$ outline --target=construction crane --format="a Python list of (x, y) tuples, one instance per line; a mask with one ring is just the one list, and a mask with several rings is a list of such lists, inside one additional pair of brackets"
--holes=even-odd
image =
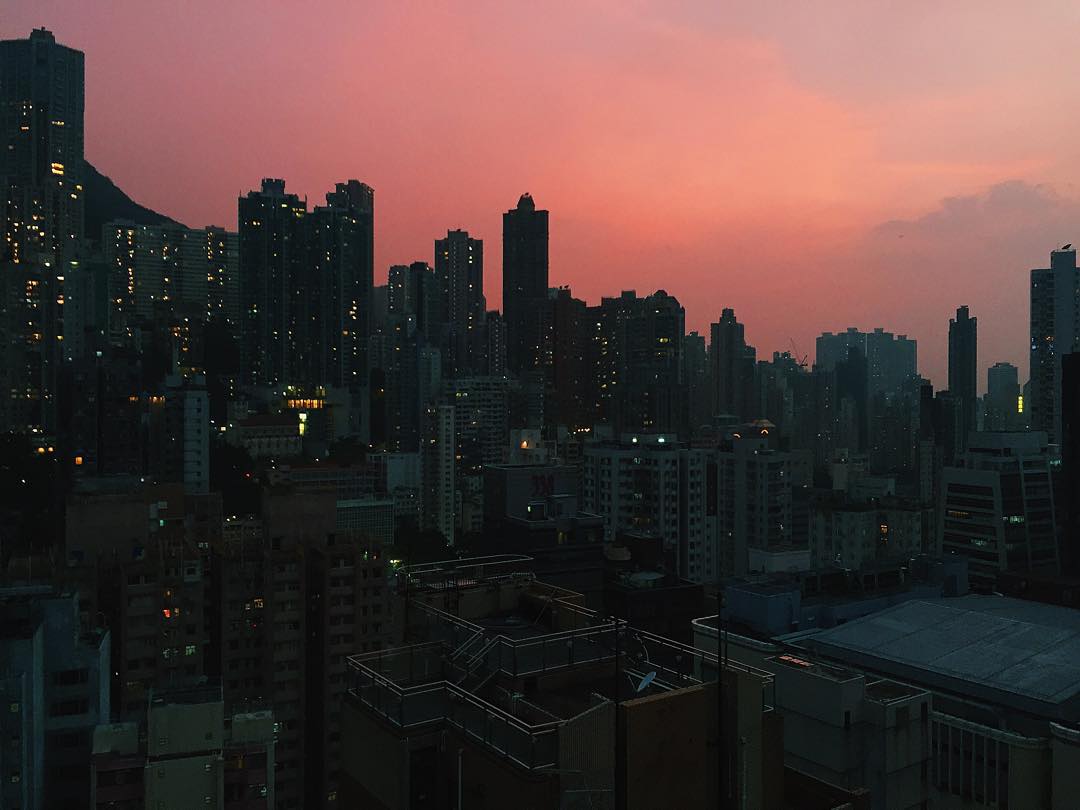
[(799, 367), (804, 369), (807, 368), (808, 355), (804, 354), (800, 356), (797, 346), (793, 338), (789, 337), (789, 341), (791, 348), (791, 355)]

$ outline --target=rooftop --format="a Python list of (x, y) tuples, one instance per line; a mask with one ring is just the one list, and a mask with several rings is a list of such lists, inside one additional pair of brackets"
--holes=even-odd
[(827, 630), (800, 634), (800, 643), (834, 658), (950, 692), (1000, 704), (1045, 717), (1072, 719), (1080, 716), (1080, 611), (998, 596), (970, 595), (946, 599), (913, 600)]
[[(671, 691), (715, 681), (720, 670), (716, 656), (634, 628), (624, 622), (580, 607), (581, 595), (546, 585), (520, 573), (522, 558), (505, 555), (412, 567), (399, 573), (399, 588), (415, 595), (409, 599), (409, 637), (423, 642), (348, 658), (350, 694), (369, 710), (403, 731), (445, 722), (529, 769), (550, 768), (558, 764), (561, 725), (612, 701)], [(444, 611), (424, 600), (448, 589), (457, 591), (464, 611), (466, 598), (475, 613), (471, 620)], [(760, 678), (764, 710), (771, 706), (771, 674), (753, 669)], [(751, 668), (733, 665), (733, 669), (751, 672)]]

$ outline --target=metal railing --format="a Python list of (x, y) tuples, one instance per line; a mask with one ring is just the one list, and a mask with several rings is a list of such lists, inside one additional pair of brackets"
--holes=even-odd
[[(480, 684), (500, 674), (514, 679), (615, 661), (628, 676), (642, 678), (652, 675), (651, 683), (657, 688), (669, 691), (718, 680), (720, 661), (715, 654), (631, 627), (625, 620), (608, 617), (574, 604), (575, 594), (552, 590), (535, 594), (547, 600), (536, 621), (544, 617), (553, 631), (515, 639), (421, 602), (414, 603), (419, 626), (429, 638), (428, 642), (348, 657), (350, 690), (366, 707), (402, 729), (438, 722), (448, 723), (468, 736), (529, 769), (554, 767), (558, 760), (558, 730), (564, 721), (531, 724), (465, 688), (473, 675), (481, 675)], [(763, 712), (774, 706), (772, 673), (728, 660), (725, 665), (727, 672), (750, 675), (761, 682)]]
[[(393, 651), (393, 655), (380, 658), (373, 654), (349, 658), (350, 692), (372, 711), (401, 728), (412, 728), (435, 722), (447, 722), (469, 737), (529, 769), (553, 768), (558, 762), (558, 730), (561, 723), (528, 724), (507, 711), (446, 680), (403, 686), (375, 669), (380, 667), (386, 670), (404, 668), (415, 673), (415, 658), (418, 653), (425, 658), (430, 647), (441, 647), (437, 642)], [(391, 666), (388, 662), (394, 658), (400, 659)]]

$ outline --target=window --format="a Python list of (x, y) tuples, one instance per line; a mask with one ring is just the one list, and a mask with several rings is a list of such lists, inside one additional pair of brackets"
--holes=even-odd
[(67, 716), (85, 714), (88, 710), (88, 702), (85, 698), (76, 700), (58, 701), (50, 705), (50, 717)]
[(70, 686), (88, 683), (88, 671), (86, 668), (60, 671), (52, 673), (52, 683), (56, 686)]

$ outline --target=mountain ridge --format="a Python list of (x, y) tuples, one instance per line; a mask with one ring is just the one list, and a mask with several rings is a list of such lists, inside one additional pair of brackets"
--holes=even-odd
[(84, 224), (86, 236), (94, 242), (100, 242), (103, 226), (110, 221), (120, 219), (128, 220), (142, 225), (181, 224), (172, 218), (153, 210), (134, 201), (107, 176), (98, 171), (89, 161), (84, 161)]

